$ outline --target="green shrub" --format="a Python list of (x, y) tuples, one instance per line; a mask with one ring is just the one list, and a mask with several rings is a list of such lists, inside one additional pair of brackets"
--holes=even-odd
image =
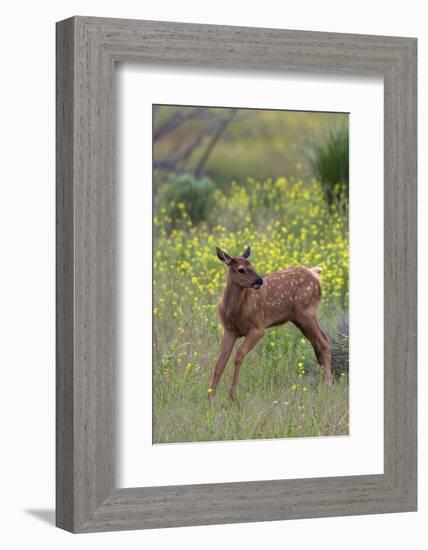
[(324, 144), (314, 144), (312, 147), (308, 156), (308, 160), (314, 176), (321, 181), (325, 198), (330, 207), (333, 203), (340, 205), (347, 205), (348, 201), (349, 185), (349, 136), (347, 128), (341, 128), (329, 133)]
[(212, 180), (207, 177), (197, 178), (190, 174), (182, 174), (180, 175), (171, 175), (166, 183), (161, 187), (159, 199), (161, 204), (166, 210), (168, 216), (171, 220), (171, 225), (175, 226), (183, 217), (184, 212), (188, 215), (194, 225), (206, 220), (211, 207), (211, 199), (217, 187)]

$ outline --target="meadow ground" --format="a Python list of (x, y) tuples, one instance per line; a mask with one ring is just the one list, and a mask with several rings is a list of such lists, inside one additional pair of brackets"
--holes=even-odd
[[(227, 194), (217, 189), (210, 200), (211, 207), (208, 219), (197, 225), (193, 224), (183, 203), (174, 204), (175, 218), (170, 218), (169, 204), (155, 203), (154, 230), (154, 310), (153, 391), (154, 443), (220, 440), (344, 435), (349, 433), (348, 400), (348, 273), (349, 251), (347, 213), (334, 205), (330, 209), (323, 199), (321, 185), (317, 180), (280, 177), (263, 181), (250, 179), (240, 184), (234, 183)], [(228, 388), (233, 366), (231, 361), (227, 366), (211, 408), (208, 402), (208, 393), (213, 367), (219, 351), (222, 332), (217, 316), (216, 307), (225, 283), (226, 270), (215, 254), (216, 244), (232, 255), (240, 254), (249, 243), (252, 247), (251, 260), (258, 273), (265, 274), (295, 265), (318, 266), (322, 268), (323, 297), (320, 309), (320, 323), (332, 339), (335, 371), (335, 382), (332, 388), (325, 388), (311, 345), (292, 324), (271, 329), (245, 360), (241, 369), (237, 403), (228, 399)]]

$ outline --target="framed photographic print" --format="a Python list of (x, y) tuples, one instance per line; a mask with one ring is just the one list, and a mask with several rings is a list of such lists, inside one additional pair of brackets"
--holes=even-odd
[(57, 23), (57, 526), (73, 532), (84, 532), (406, 511), (416, 510), (416, 39), (79, 17)]

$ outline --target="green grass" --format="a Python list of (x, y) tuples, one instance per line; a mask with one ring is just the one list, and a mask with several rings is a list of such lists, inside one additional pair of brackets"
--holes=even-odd
[(290, 325), (270, 330), (261, 342), (246, 358), (241, 369), (237, 402), (229, 400), (228, 390), (233, 370), (233, 360), (229, 362), (211, 406), (208, 401), (208, 389), (213, 367), (220, 344), (219, 338), (207, 338), (204, 343), (198, 336), (204, 329), (190, 320), (188, 343), (180, 345), (159, 364), (154, 376), (154, 443), (235, 440), (344, 435), (349, 432), (348, 403), (348, 376), (346, 372), (337, 373), (333, 387), (328, 389), (322, 382), (322, 372), (316, 364), (312, 348), (297, 329)]

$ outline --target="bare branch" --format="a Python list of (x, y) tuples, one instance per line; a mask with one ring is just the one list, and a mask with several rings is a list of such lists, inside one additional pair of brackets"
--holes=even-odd
[(168, 158), (159, 159), (153, 160), (153, 165), (155, 168), (167, 170), (178, 170), (178, 167), (184, 162), (190, 158), (194, 151), (201, 143), (203, 139), (208, 133), (208, 127), (199, 132), (195, 138), (188, 146), (183, 149), (179, 151), (174, 155)]
[(153, 142), (157, 141), (162, 138), (166, 135), (174, 130), (184, 123), (190, 120), (198, 118), (203, 116), (207, 110), (207, 108), (201, 108), (197, 107), (189, 111), (182, 111), (175, 113), (164, 122), (158, 129), (154, 130), (153, 135)]
[(205, 129), (199, 132), (194, 140), (186, 147), (181, 151), (177, 152), (172, 158), (177, 164), (182, 162), (186, 160), (191, 156), (193, 152), (201, 143), (203, 139), (209, 130)]
[(227, 127), (235, 116), (238, 110), (239, 109), (230, 109), (228, 117), (223, 119), (219, 124), (217, 129), (207, 146), (198, 163), (195, 170), (195, 176), (198, 177), (200, 176), (207, 161), (215, 146), (221, 137)]

